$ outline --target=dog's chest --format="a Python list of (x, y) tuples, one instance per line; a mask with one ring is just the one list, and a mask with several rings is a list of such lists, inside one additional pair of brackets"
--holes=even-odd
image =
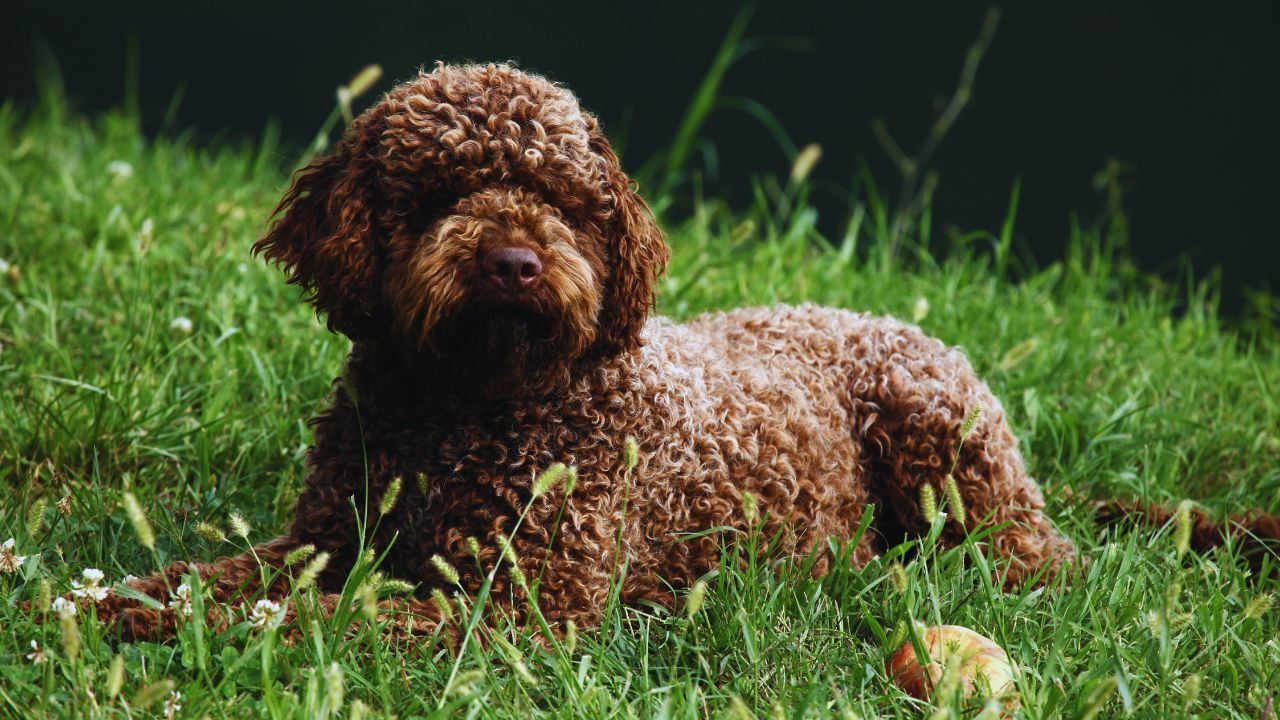
[(589, 395), (483, 414), (475, 412), (422, 417), (397, 429), (395, 439), (381, 450), (383, 471), (415, 479), (426, 491), (427, 505), (436, 504), (443, 496), (486, 487), (486, 494), (528, 490), (536, 474), (558, 462), (595, 472), (614, 464), (627, 430), (601, 411), (600, 402)]

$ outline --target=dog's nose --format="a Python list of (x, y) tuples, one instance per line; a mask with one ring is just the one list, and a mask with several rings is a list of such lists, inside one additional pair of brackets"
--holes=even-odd
[(484, 253), (481, 262), (482, 269), (490, 281), (503, 290), (512, 291), (529, 286), (540, 276), (543, 267), (535, 252), (527, 248), (519, 247), (498, 247)]

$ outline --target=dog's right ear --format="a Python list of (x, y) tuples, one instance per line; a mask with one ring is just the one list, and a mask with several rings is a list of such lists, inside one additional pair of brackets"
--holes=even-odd
[(339, 143), (333, 154), (316, 159), (295, 174), (292, 185), (271, 215), (276, 218), (265, 236), (253, 246), (253, 253), (283, 268), (291, 283), (302, 288), (318, 313), (326, 317), (328, 328), (356, 339), (375, 332), (383, 314), (378, 304), (376, 285), (379, 269), (373, 164), (359, 139), (362, 134), (351, 133)]

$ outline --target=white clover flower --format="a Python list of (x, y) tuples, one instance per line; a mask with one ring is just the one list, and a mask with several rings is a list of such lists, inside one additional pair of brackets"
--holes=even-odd
[(40, 664), (44, 662), (45, 656), (37, 641), (33, 639), (30, 642), (30, 647), (32, 648), (32, 652), (26, 655), (27, 659), (34, 664)]
[(173, 689), (166, 698), (163, 705), (163, 717), (167, 720), (172, 720), (182, 708), (181, 701), (182, 697), (180, 692)]
[(191, 334), (193, 330), (193, 322), (188, 318), (184, 316), (178, 316), (171, 321), (169, 328), (170, 332), (174, 334), (187, 335)]
[(267, 599), (257, 600), (250, 613), (249, 618), (255, 628), (260, 629), (278, 626), (283, 619), (284, 609), (281, 604)]
[(0, 275), (7, 274), (9, 271), (11, 266), (4, 258), (0, 258)]
[(75, 617), (77, 613), (77, 605), (64, 597), (58, 597), (53, 600), (50, 606), (51, 610), (60, 617)]
[(106, 599), (110, 589), (101, 585), (105, 576), (103, 572), (95, 568), (88, 568), (81, 572), (83, 582), (71, 581), (72, 593), (77, 598), (90, 598), (97, 602)]
[(118, 160), (110, 162), (107, 166), (107, 172), (116, 178), (114, 179), (121, 180), (127, 179), (132, 176), (134, 171), (132, 165), (126, 161)]
[(15, 539), (11, 537), (2, 544), (0, 544), (0, 572), (9, 573), (14, 573), (20, 568), (28, 557), (15, 554)]
[(193, 613), (193, 608), (191, 600), (191, 589), (188, 583), (181, 583), (171, 594), (171, 599), (167, 605), (179, 615), (186, 618), (190, 618)]
[(126, 585), (134, 581), (139, 579), (139, 577), (135, 575), (131, 574), (127, 574), (120, 582), (119, 584)]

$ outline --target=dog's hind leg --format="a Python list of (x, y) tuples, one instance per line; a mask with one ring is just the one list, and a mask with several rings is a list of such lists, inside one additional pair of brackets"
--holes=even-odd
[(853, 403), (874, 467), (873, 491), (895, 515), (903, 531), (913, 535), (923, 533), (930, 526), (921, 507), (921, 488), (928, 484), (939, 504), (947, 504), (947, 477), (952, 474), (964, 512), (950, 504), (944, 540), (954, 546), (972, 531), (992, 529), (983, 541), (1004, 562), (1005, 586), (1014, 587), (1029, 579), (1045, 580), (1076, 558), (1073, 544), (1058, 532), (1043, 512), (1044, 499), (1035, 481), (1029, 477), (999, 401), (971, 367), (963, 353), (923, 334), (919, 329), (897, 321), (862, 317), (852, 321), (857, 326), (850, 336), (851, 373), (853, 381)]
[(207, 592), (205, 602), (212, 619), (223, 622), (224, 607), (256, 597), (273, 597), (287, 592), (289, 579), (296, 568), (285, 567), (285, 559), (301, 545), (290, 536), (286, 535), (253, 547), (251, 552), (220, 558), (211, 563), (175, 562), (160, 573), (127, 582), (127, 588), (157, 600), (163, 607), (159, 608), (113, 591), (94, 606), (98, 620), (115, 629), (121, 639), (127, 641), (164, 639), (174, 634), (183, 603), (177, 594), (178, 589), (192, 573), (198, 573)]

